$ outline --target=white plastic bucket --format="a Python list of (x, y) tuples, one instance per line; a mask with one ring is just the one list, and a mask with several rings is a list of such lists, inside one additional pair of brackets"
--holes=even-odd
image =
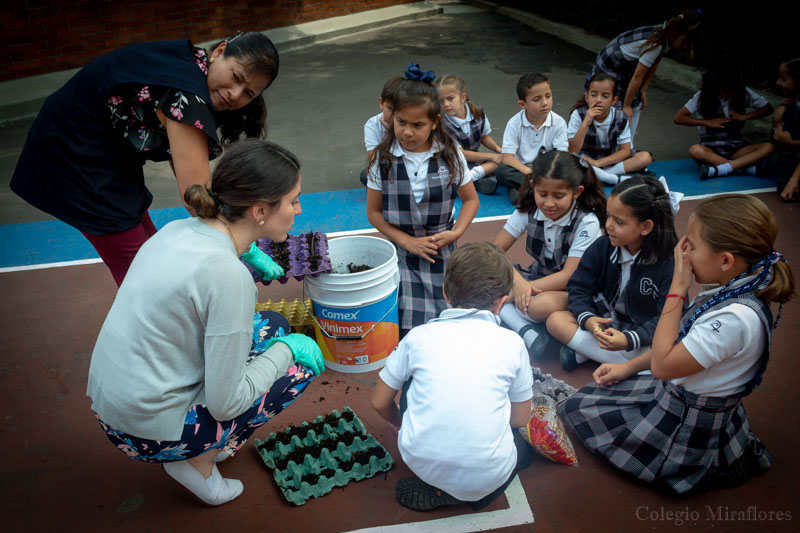
[[(328, 240), (328, 250), (333, 272), (304, 278), (304, 290), (311, 299), (315, 325), (315, 336), (324, 356), (326, 368), (346, 373), (366, 372), (383, 367), (386, 357), (396, 348), (399, 338), (399, 329), (397, 301), (399, 278), (396, 250), (391, 241), (371, 236), (348, 236)], [(348, 264), (371, 266), (369, 270), (348, 274)]]

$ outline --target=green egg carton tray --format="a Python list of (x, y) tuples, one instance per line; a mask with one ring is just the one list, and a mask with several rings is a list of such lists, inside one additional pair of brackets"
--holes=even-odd
[(373, 436), (369, 435), (364, 425), (351, 408), (345, 406), (342, 412), (335, 410), (324, 416), (320, 415), (312, 422), (304, 421), (298, 426), (289, 426), (279, 433), (272, 433), (264, 440), (254, 439), (256, 449), (267, 467), (272, 470), (276, 482), (286, 499), (298, 506), (303, 504), (313, 497), (321, 497), (337, 487), (342, 487), (353, 481), (358, 481), (391, 469), (393, 462), (391, 455)]

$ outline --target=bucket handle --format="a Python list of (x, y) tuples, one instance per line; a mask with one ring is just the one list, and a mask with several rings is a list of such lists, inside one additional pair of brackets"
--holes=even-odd
[(308, 307), (305, 302), (306, 298), (305, 287), (305, 282), (302, 285), (302, 298), (301, 302), (312, 319), (326, 337), (336, 340), (361, 340), (369, 334), (377, 325), (383, 321), (392, 309), (396, 307), (398, 303), (398, 289), (395, 290), (395, 301), (386, 311), (379, 320), (375, 322), (371, 328), (365, 333), (359, 336), (355, 336), (337, 335), (329, 333), (317, 320), (316, 316), (314, 314)]

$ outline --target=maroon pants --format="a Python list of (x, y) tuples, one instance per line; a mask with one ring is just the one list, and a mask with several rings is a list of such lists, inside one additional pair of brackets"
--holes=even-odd
[(148, 213), (145, 210), (138, 225), (126, 231), (101, 235), (94, 235), (82, 232), (99, 254), (111, 272), (117, 285), (120, 286), (129, 268), (132, 261), (142, 244), (157, 231)]

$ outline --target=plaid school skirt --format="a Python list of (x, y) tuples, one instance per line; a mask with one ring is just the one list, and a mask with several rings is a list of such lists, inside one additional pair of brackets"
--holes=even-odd
[(455, 250), (457, 244), (453, 243), (446, 248), (439, 250), (434, 263), (430, 263), (419, 256), (410, 253), (398, 247), (397, 251), (400, 277), (398, 305), (399, 309), (399, 326), (401, 330), (409, 330), (430, 320), (438, 317), (441, 312), (449, 307), (443, 296), (443, 285), (445, 270), (445, 263), (450, 254)]
[(613, 465), (647, 482), (663, 482), (677, 493), (682, 494), (696, 487), (705, 478), (724, 472), (747, 451), (759, 457), (759, 468), (766, 471), (771, 465), (771, 459), (763, 445), (752, 432), (740, 397), (719, 398), (690, 393), (668, 381), (656, 379), (650, 376), (636, 376), (611, 387), (598, 388), (594, 383), (588, 384), (572, 396), (559, 403), (558, 411), (564, 421), (591, 451), (604, 458)]

